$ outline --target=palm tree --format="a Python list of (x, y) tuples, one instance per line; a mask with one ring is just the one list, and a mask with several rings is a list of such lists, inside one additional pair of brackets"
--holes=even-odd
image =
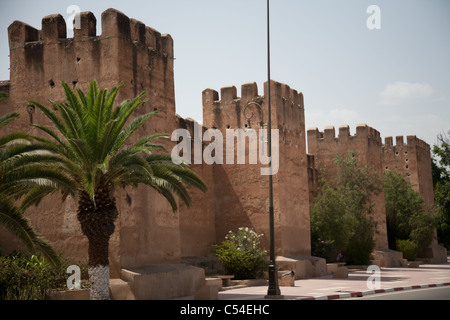
[[(27, 247), (32, 252), (40, 251), (52, 264), (59, 264), (58, 256), (50, 244), (41, 237), (37, 231), (33, 229), (29, 220), (24, 217), (24, 213), (31, 203), (30, 201), (24, 202), (20, 206), (16, 206), (17, 200), (33, 190), (41, 188), (49, 188), (54, 190), (57, 184), (59, 184), (59, 188), (67, 190), (61, 183), (61, 178), (70, 184), (65, 177), (59, 177), (55, 169), (44, 166), (52, 159), (46, 147), (39, 143), (31, 144), (34, 140), (32, 136), (22, 132), (15, 132), (0, 137), (0, 224), (19, 238)], [(19, 117), (18, 113), (11, 113), (0, 117), (0, 129), (4, 127), (10, 122)], [(54, 177), (52, 181), (44, 177)]]
[[(163, 150), (162, 146), (152, 143), (155, 139), (168, 136), (164, 134), (158, 134), (142, 137), (130, 145), (129, 137), (157, 112), (146, 113), (131, 119), (132, 113), (145, 103), (144, 92), (132, 99), (126, 100), (114, 107), (115, 99), (122, 84), (110, 90), (99, 89), (96, 81), (92, 81), (87, 94), (78, 88), (76, 94), (66, 83), (62, 83), (65, 93), (66, 101), (62, 103), (51, 102), (55, 112), (37, 102), (31, 101), (51, 122), (54, 128), (34, 124), (52, 138), (39, 138), (40, 143), (45, 144), (59, 156), (60, 160), (58, 167), (75, 185), (71, 192), (77, 194), (78, 198), (77, 216), (83, 233), (88, 239), (88, 269), (91, 286), (91, 299), (109, 299), (109, 273), (108, 250), (109, 240), (114, 231), (114, 222), (118, 215), (114, 193), (115, 187), (136, 186), (141, 183), (150, 186), (166, 198), (174, 211), (178, 209), (175, 194), (189, 206), (191, 202), (186, 186), (191, 185), (205, 191), (207, 186), (183, 163), (176, 165), (168, 154), (154, 153), (155, 150)], [(38, 202), (45, 194), (45, 189), (37, 192), (30, 199)]]

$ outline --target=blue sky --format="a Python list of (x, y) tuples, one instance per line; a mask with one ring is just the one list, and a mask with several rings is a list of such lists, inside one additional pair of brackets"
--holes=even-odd
[[(432, 145), (436, 142), (437, 134), (450, 130), (450, 0), (271, 0), (271, 71), (272, 79), (289, 85), (305, 95), (306, 128), (316, 126), (321, 130), (326, 126), (348, 124), (353, 135), (357, 123), (366, 123), (380, 131), (382, 137), (414, 134)], [(92, 11), (98, 19), (98, 34), (101, 34), (100, 12), (113, 7), (174, 38), (176, 108), (179, 115), (202, 121), (201, 93), (206, 87), (219, 91), (222, 86), (235, 85), (239, 94), (241, 83), (256, 81), (261, 95), (267, 78), (266, 59), (266, 0), (183, 0), (111, 1), (59, 0), (39, 1), (17, 0), (0, 3), (0, 80), (9, 79), (9, 68), (7, 28), (14, 20), (20, 20), (40, 29), (42, 16), (60, 12), (67, 20), (71, 14), (66, 12), (69, 5), (77, 5), (83, 11)], [(369, 30), (365, 22), (371, 15), (366, 12), (369, 5), (377, 5), (381, 10), (381, 30)]]

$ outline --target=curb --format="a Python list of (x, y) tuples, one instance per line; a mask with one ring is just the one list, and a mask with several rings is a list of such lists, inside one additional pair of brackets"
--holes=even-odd
[(359, 291), (348, 293), (337, 294), (324, 296), (320, 296), (295, 299), (298, 300), (335, 300), (344, 298), (359, 297), (380, 293), (409, 290), (418, 289), (438, 287), (446, 286), (450, 286), (450, 282), (445, 282), (447, 283), (431, 284), (417, 285), (401, 287), (382, 289), (371, 290), (365, 291)]

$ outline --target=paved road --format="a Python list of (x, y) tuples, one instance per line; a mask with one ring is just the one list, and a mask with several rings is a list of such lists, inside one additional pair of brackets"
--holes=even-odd
[(406, 290), (370, 295), (357, 298), (341, 299), (344, 300), (450, 300), (450, 286), (445, 286), (443, 287), (439, 287), (419, 289), (410, 290)]

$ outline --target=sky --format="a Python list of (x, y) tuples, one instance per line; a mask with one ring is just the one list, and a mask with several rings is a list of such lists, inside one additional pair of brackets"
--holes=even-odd
[[(349, 124), (351, 134), (355, 134), (357, 124), (364, 123), (380, 131), (381, 136), (414, 135), (432, 145), (437, 143), (437, 134), (450, 131), (450, 0), (272, 0), (270, 6), (271, 78), (303, 93), (305, 102), (306, 129), (317, 126), (321, 132), (325, 126), (335, 126), (337, 133), (339, 126)], [(9, 54), (7, 28), (16, 19), (41, 29), (41, 20), (46, 15), (60, 13), (68, 21), (72, 19), (74, 11), (68, 10), (73, 4), (82, 10), (93, 12), (97, 19), (97, 35), (101, 34), (101, 12), (112, 7), (163, 33), (169, 33), (174, 40), (176, 109), (178, 114), (202, 122), (202, 91), (207, 88), (219, 91), (221, 87), (236, 85), (239, 97), (241, 84), (254, 81), (258, 84), (259, 94), (263, 95), (263, 85), (267, 80), (266, 0), (146, 0), (110, 1), (60, 0), (36, 1), (22, 0), (8, 1), (0, 0), (0, 81), (9, 79)], [(380, 11), (367, 11), (371, 5), (376, 5)], [(74, 33), (68, 30), (69, 38)]]

